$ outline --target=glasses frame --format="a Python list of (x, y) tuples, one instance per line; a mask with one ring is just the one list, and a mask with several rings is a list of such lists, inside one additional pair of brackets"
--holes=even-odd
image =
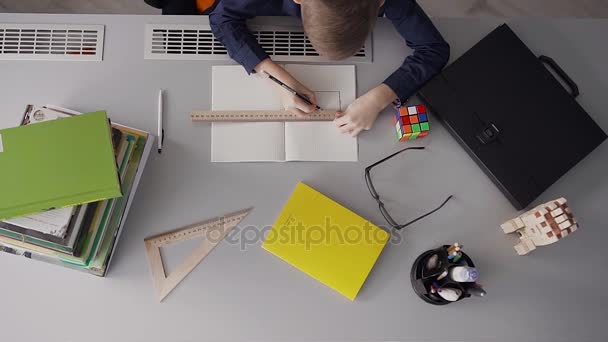
[(365, 168), (365, 178), (366, 184), (371, 195), (377, 202), (381, 213), (389, 225), (391, 225), (394, 229), (399, 230), (419, 221), (441, 209), (449, 200), (453, 198), (453, 195), (449, 195), (438, 207), (404, 224), (398, 224), (387, 211), (384, 204), (374, 186), (371, 177), (370, 172), (373, 168), (398, 155), (409, 150), (424, 150), (426, 147), (409, 147), (398, 151), (370, 165)]

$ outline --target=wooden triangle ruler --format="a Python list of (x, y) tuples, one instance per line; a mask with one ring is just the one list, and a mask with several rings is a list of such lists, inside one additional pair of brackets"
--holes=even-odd
[(299, 116), (286, 111), (277, 111), (263, 110), (259, 111), (251, 110), (242, 110), (238, 111), (195, 111), (191, 112), (191, 121), (210, 122), (242, 122), (271, 121), (331, 121), (335, 119), (336, 115), (336, 111), (319, 110), (311, 113), (305, 116)]
[[(150, 237), (144, 239), (146, 252), (159, 301), (161, 301), (195, 268), (211, 251), (218, 244), (222, 241), (225, 237), (253, 208), (249, 208), (222, 216)], [(160, 253), (160, 248), (177, 242), (190, 240), (201, 236), (204, 237), (203, 241), (196, 247), (190, 255), (185, 258), (171, 274), (167, 275), (163, 263), (162, 257)]]

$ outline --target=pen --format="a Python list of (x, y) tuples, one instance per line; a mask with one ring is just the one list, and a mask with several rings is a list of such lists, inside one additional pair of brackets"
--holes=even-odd
[[(266, 71), (262, 71), (273, 81), (278, 84), (282, 87), (301, 99), (307, 103), (311, 105), (315, 105), (304, 95), (299, 93), (292, 88), (287, 85), (270, 74)], [(319, 110), (321, 109), (317, 104), (315, 109)]]
[(159, 90), (158, 99), (158, 153), (160, 154), (162, 151), (162, 146), (164, 138), (163, 119), (163, 90), (161, 89)]

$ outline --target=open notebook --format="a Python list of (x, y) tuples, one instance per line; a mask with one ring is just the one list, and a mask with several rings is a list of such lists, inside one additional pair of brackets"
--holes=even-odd
[[(212, 162), (317, 161), (358, 161), (357, 139), (339, 132), (332, 122), (255, 122), (251, 123), (212, 123)], [(214, 66), (212, 72), (212, 110), (281, 110), (280, 100), (266, 80), (259, 76), (247, 75), (240, 66)], [(355, 66), (342, 66), (298, 65), (292, 64), (285, 67), (291, 74), (315, 93), (320, 106), (328, 110), (344, 110), (346, 106), (354, 101), (356, 96)]]

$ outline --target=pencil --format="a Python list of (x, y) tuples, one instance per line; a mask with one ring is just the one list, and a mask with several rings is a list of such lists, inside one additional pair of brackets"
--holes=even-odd
[[(314, 105), (305, 95), (299, 93), (292, 88), (276, 78), (264, 70), (263, 72), (274, 82), (278, 84), (285, 89), (301, 99), (307, 103), (307, 104)], [(321, 109), (317, 104), (315, 109), (319, 110)]]

